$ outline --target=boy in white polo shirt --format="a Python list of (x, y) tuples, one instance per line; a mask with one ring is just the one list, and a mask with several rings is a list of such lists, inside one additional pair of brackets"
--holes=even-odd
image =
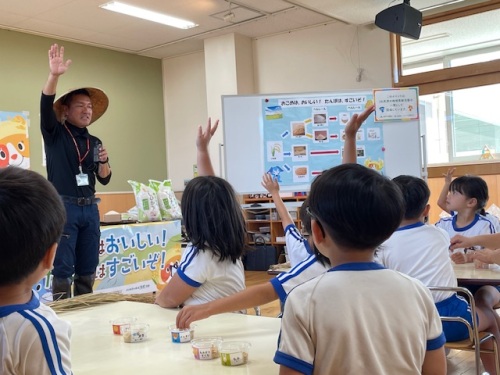
[(403, 274), (385, 268), (374, 262), (374, 251), (398, 227), (403, 216), (404, 204), (400, 190), (394, 182), (372, 170), (357, 164), (344, 164), (323, 172), (312, 184), (309, 196), (312, 236), (317, 249), (330, 260), (332, 267), (329, 271), (298, 286), (289, 293), (285, 305), (278, 348), (273, 360), (280, 365), (280, 374), (368, 374), (375, 375), (398, 374), (446, 374), (445, 341), (440, 318), (429, 290), (419, 281)]
[(0, 260), (0, 338), (0, 375), (58, 375), (71, 374), (70, 345), (71, 328), (69, 323), (60, 319), (51, 308), (41, 303), (31, 288), (52, 269), (57, 246), (62, 234), (66, 215), (62, 201), (55, 189), (44, 177), (35, 172), (15, 167), (0, 168)]
[[(456, 287), (457, 281), (449, 255), (449, 236), (444, 230), (433, 225), (424, 224), (424, 218), (428, 215), (430, 207), (429, 203), (430, 191), (425, 181), (413, 176), (402, 175), (392, 179), (402, 190), (405, 203), (405, 215), (399, 227), (390, 238), (381, 245), (377, 253), (377, 260), (386, 267), (401, 272), (417, 279), (427, 286)], [(479, 329), (491, 332), (498, 338), (499, 330), (494, 310), (492, 306), (500, 302), (500, 294), (494, 287), (488, 287), (475, 294), (475, 299), (478, 312)], [(433, 297), (437, 308), (441, 316), (460, 316), (471, 323), (472, 319), (469, 305), (466, 300), (452, 292), (432, 291)], [(456, 322), (443, 322), (443, 329), (447, 341), (458, 341), (467, 339), (469, 335), (468, 329), (464, 324)], [(494, 375), (495, 365), (493, 355), (481, 353), (482, 361), (488, 371)]]

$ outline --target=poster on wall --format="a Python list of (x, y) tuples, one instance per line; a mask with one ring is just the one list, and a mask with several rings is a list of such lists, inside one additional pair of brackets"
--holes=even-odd
[[(180, 220), (173, 221), (123, 225), (117, 225), (101, 227), (101, 234), (99, 254), (99, 263), (96, 270), (96, 277), (94, 287), (94, 293), (115, 293), (134, 294), (160, 291), (169, 281), (176, 271), (181, 258), (181, 229)], [(52, 301), (51, 286), (51, 278), (50, 273), (35, 286), (35, 290), (44, 301)]]
[[(263, 112), (264, 166), (264, 171), (273, 175), (282, 186), (289, 186), (309, 184), (315, 176), (319, 175), (324, 170), (341, 163), (343, 153), (345, 137), (345, 127), (352, 115), (359, 114), (374, 103), (372, 94), (344, 94), (340, 93), (325, 96), (264, 99), (262, 103)], [(374, 121), (371, 115), (357, 133), (357, 152), (358, 162), (378, 171), (384, 173), (383, 125)]]
[(19, 112), (14, 112), (0, 111), (0, 168), (10, 166), (14, 166), (26, 169), (30, 169), (30, 157), (29, 136), (28, 132), (29, 126), (29, 114), (27, 111)]
[(378, 89), (374, 89), (375, 115), (375, 122), (392, 121), (402, 121), (419, 120), (418, 104), (418, 87), (410, 87), (408, 88), (400, 88)]

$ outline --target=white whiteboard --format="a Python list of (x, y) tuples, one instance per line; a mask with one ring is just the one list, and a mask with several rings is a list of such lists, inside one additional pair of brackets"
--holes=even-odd
[[(305, 93), (293, 94), (251, 95), (230, 95), (222, 96), (222, 114), (224, 137), (224, 176), (232, 185), (239, 194), (266, 192), (261, 185), (262, 176), (264, 172), (264, 154), (262, 104), (263, 100), (273, 98), (298, 98), (322, 96), (332, 94), (371, 94), (371, 91), (365, 90), (361, 91)], [(419, 121), (383, 122), (385, 168), (386, 174), (390, 178), (403, 174), (422, 177), (423, 168), (420, 129)], [(311, 183), (301, 186), (281, 186), (280, 191), (308, 191)]]

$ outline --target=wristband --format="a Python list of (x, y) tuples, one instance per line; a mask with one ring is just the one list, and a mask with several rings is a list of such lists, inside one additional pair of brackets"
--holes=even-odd
[(99, 161), (100, 164), (105, 164), (109, 162), (109, 157), (104, 161)]

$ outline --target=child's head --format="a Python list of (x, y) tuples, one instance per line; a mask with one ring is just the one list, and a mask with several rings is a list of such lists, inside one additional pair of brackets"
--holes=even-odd
[(7, 167), (0, 170), (0, 286), (7, 286), (21, 282), (35, 272), (51, 247), (59, 241), (62, 232), (66, 217), (65, 209), (59, 196), (54, 187), (43, 177), (35, 172), (14, 167)]
[(187, 238), (198, 250), (210, 249), (218, 255), (221, 261), (228, 258), (235, 262), (242, 254), (245, 247), (246, 232), (244, 219), (240, 204), (233, 189), (229, 183), (221, 178), (213, 176), (201, 176), (193, 179), (187, 184), (181, 199), (181, 207)]
[(302, 204), (299, 210), (299, 216), (301, 220), (302, 231), (304, 235), (305, 234), (310, 235), (311, 233), (311, 221), (310, 216), (307, 211), (308, 205), (309, 207), (308, 198), (306, 198), (306, 199)]
[(372, 170), (357, 164), (343, 164), (325, 171), (313, 181), (309, 197), (309, 205), (312, 219), (316, 220), (324, 235), (329, 236), (336, 245), (345, 249), (360, 250), (373, 250), (389, 237), (399, 225), (403, 217), (404, 205), (401, 192), (397, 185), (387, 178)]
[(313, 251), (317, 258), (323, 265), (330, 264), (329, 259), (319, 252), (312, 240), (311, 229), (311, 217), (308, 212), (309, 202), (307, 197), (301, 206), (299, 210), (299, 215), (301, 219), (302, 229), (303, 227), (303, 235), (307, 234), (308, 243), (310, 247)]
[[(489, 198), (488, 195), (488, 187), (485, 181), (481, 177), (469, 175), (465, 175), (457, 178), (452, 181), (449, 188), (449, 193), (459, 193), (468, 199), (475, 199), (476, 203), (475, 210), (480, 212), (483, 216), (485, 213), (485, 207)], [(455, 207), (451, 207), (450, 210), (456, 211)]]
[(424, 180), (417, 177), (406, 175), (401, 175), (394, 178), (393, 180), (400, 188), (403, 196), (405, 207), (404, 219), (409, 220), (420, 219), (427, 207), (430, 196), (430, 190)]

